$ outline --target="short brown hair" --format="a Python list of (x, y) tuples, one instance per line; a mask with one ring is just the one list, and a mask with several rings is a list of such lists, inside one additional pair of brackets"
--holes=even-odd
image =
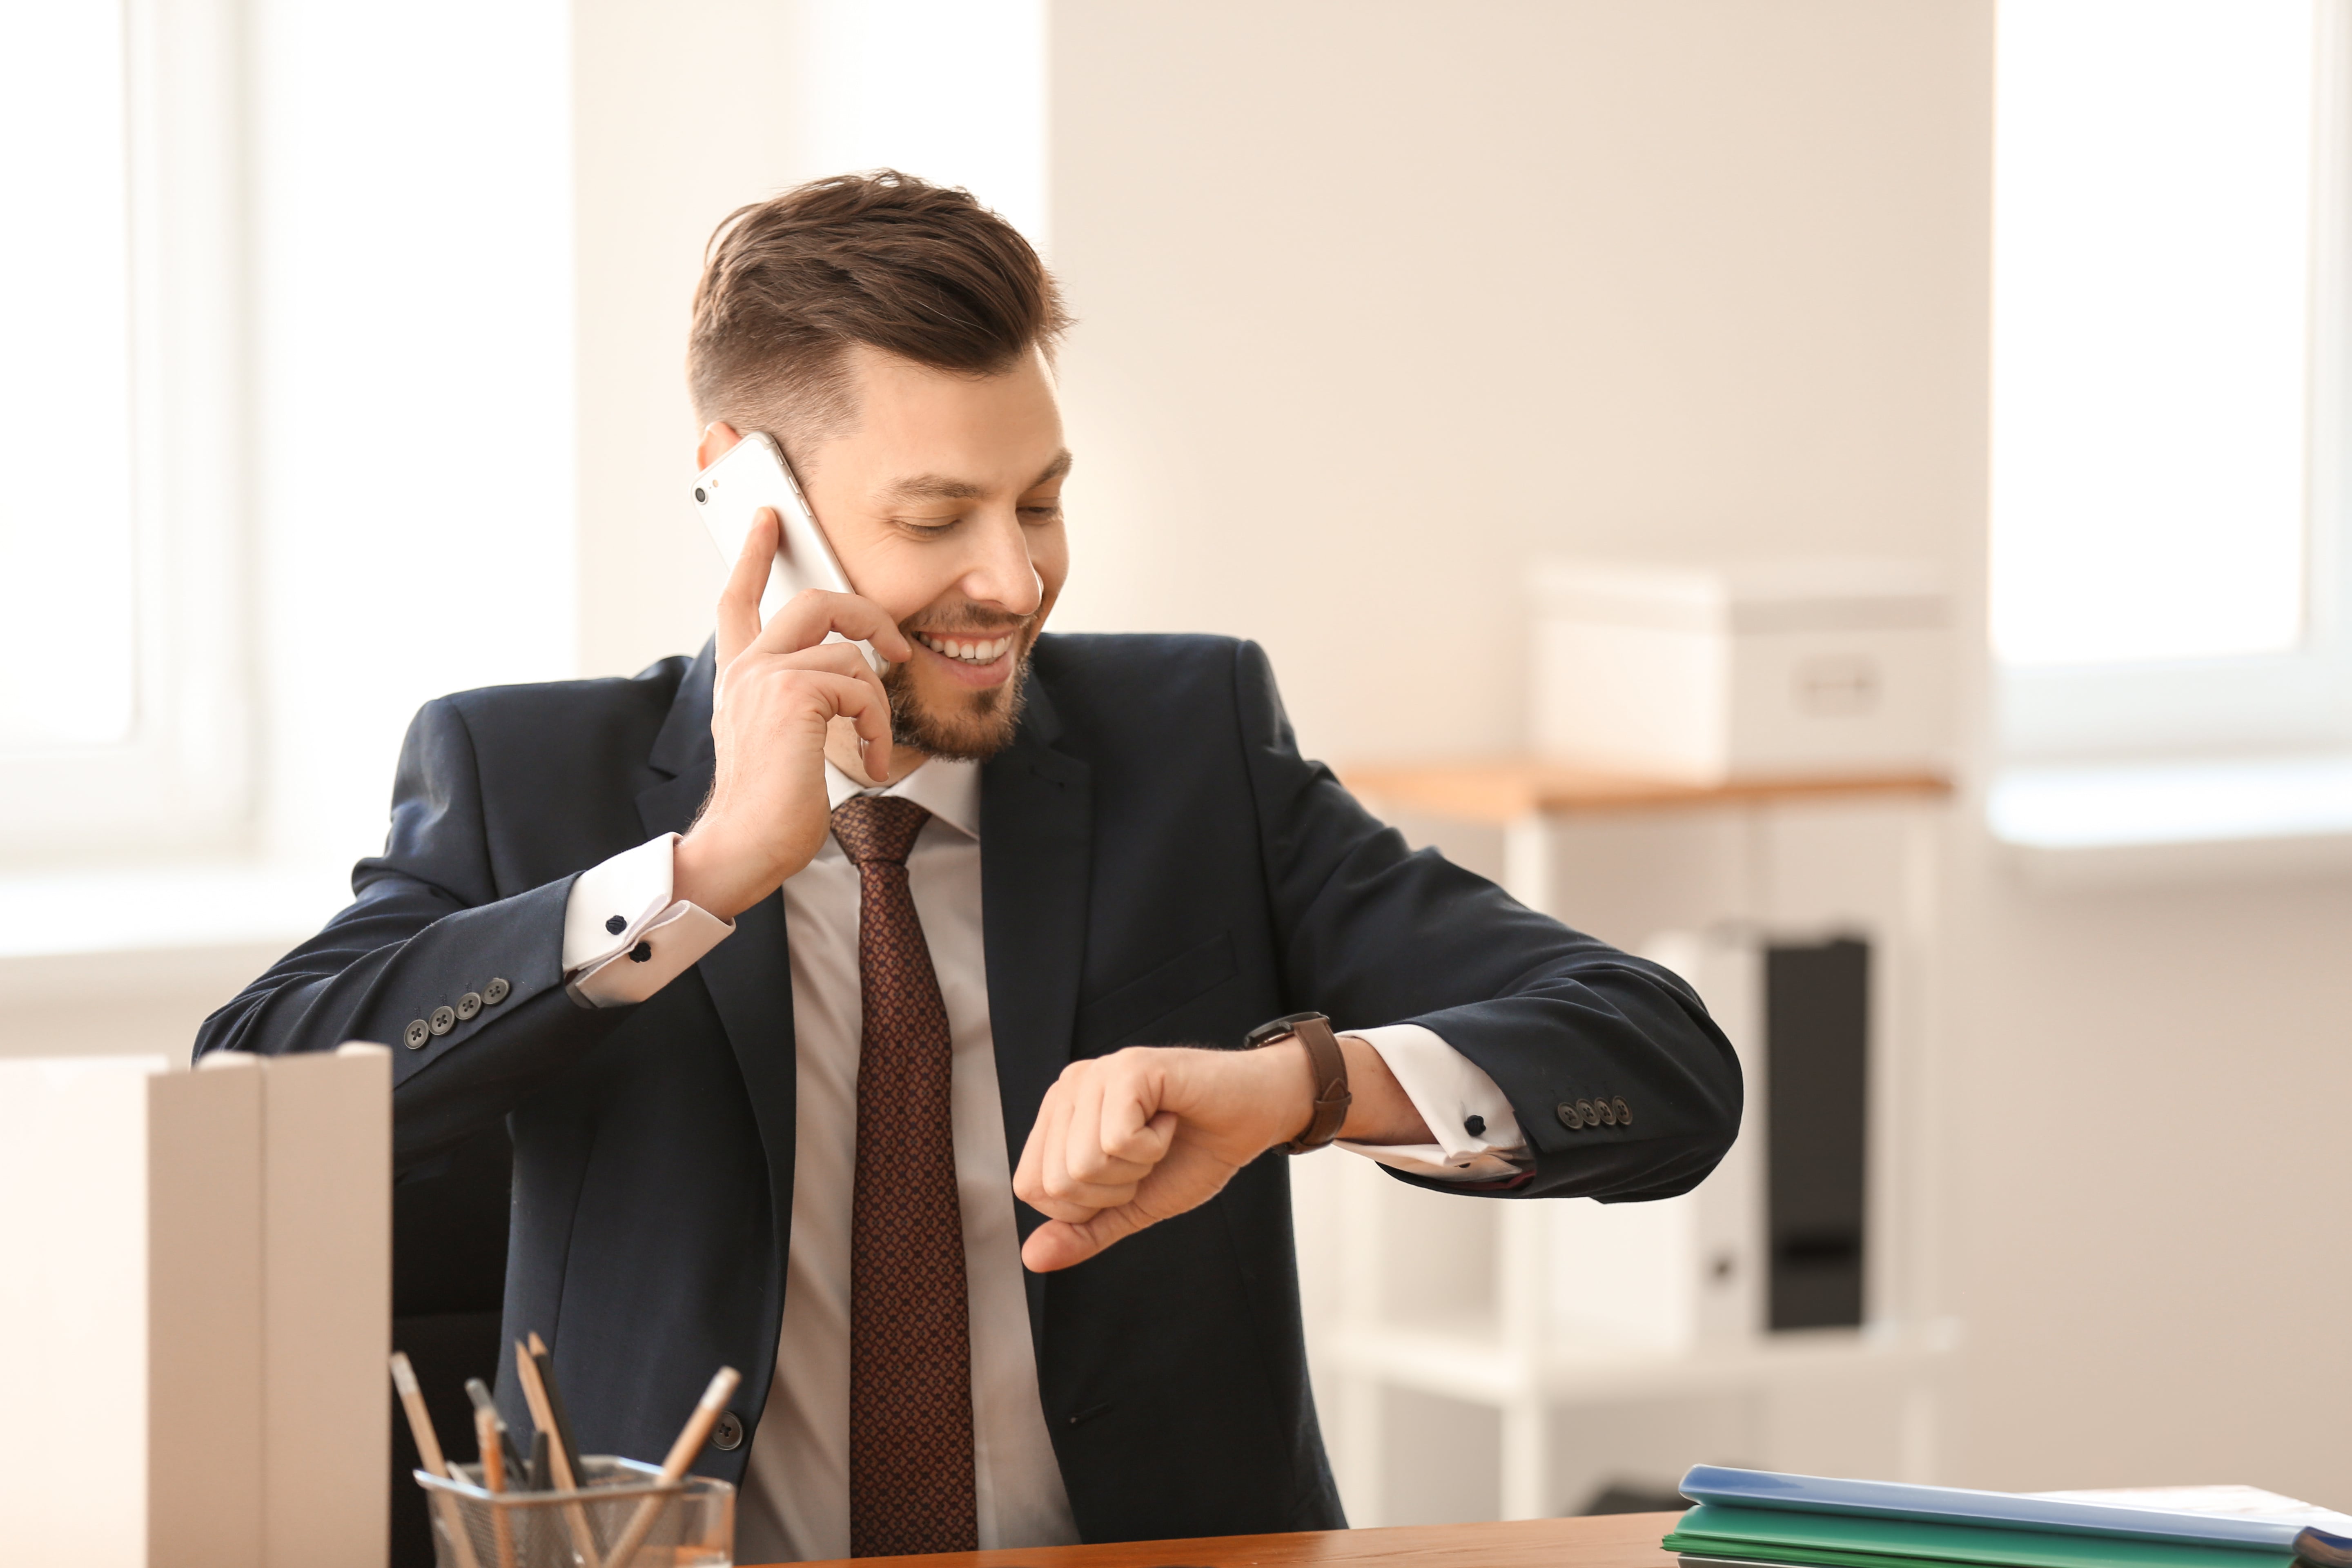
[(814, 181), (730, 214), (710, 239), (695, 299), (688, 359), (688, 385), (698, 419), (803, 438), (839, 426), (856, 416), (842, 356), (849, 344), (863, 343), (936, 369), (975, 375), (1001, 374), (1034, 347), (1051, 353), (1070, 323), (1055, 283), (1025, 237), (962, 189), (941, 188), (894, 169)]

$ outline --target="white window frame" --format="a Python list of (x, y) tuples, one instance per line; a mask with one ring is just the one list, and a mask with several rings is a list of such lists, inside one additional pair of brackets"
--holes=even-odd
[(247, 626), (246, 466), (248, 432), (242, 86), (243, 15), (237, 0), (124, 0), (131, 255), (131, 452), (137, 646), (133, 728), (119, 744), (0, 752), (0, 851), (17, 865), (106, 859), (125, 852), (226, 851), (247, 846), (255, 787), (254, 704)]
[(2304, 753), (2352, 747), (2352, 0), (2320, 0), (2316, 9), (2312, 290), (2305, 634), (2298, 648), (2284, 654), (2092, 666), (1995, 666), (2000, 751), (2008, 763), (2080, 763), (2257, 752)]

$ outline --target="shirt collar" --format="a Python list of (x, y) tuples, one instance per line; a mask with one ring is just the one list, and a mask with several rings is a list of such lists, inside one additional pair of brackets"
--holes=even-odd
[(969, 760), (931, 757), (893, 785), (867, 790), (828, 760), (825, 764), (829, 808), (837, 808), (845, 799), (865, 793), (906, 798), (925, 808), (931, 816), (977, 841), (980, 836), (980, 763)]

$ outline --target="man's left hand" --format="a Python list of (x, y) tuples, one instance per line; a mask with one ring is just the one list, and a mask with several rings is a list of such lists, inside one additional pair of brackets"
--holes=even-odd
[[(1047, 1216), (1023, 1247), (1023, 1263), (1036, 1273), (1068, 1268), (1147, 1226), (1194, 1208), (1216, 1194), (1243, 1165), (1301, 1133), (1312, 1118), (1315, 1084), (1306, 1047), (1295, 1039), (1255, 1050), (1139, 1047), (1071, 1063), (1048, 1092), (1024, 1147), (1013, 1182), (1016, 1196)], [(1358, 1037), (1341, 1036), (1354, 1100), (1340, 1136), (1375, 1143), (1425, 1142), (1432, 1135), (1377, 1052)]]

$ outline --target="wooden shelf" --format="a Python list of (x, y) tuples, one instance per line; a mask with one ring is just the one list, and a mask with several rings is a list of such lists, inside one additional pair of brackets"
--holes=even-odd
[(1748, 1346), (1679, 1350), (1626, 1347), (1619, 1349), (1562, 1342), (1534, 1354), (1505, 1343), (1498, 1335), (1418, 1326), (1349, 1324), (1339, 1329), (1329, 1343), (1334, 1370), (1474, 1404), (1505, 1406), (1536, 1390), (1549, 1406), (1608, 1404), (1641, 1399), (1685, 1397), (1760, 1388), (1825, 1374), (1913, 1376), (1948, 1356), (1950, 1344), (1853, 1331), (1824, 1331), (1771, 1336)]
[(1852, 795), (1947, 797), (1953, 787), (1948, 776), (1924, 773), (1738, 780), (1711, 784), (1603, 773), (1530, 758), (1498, 758), (1489, 763), (1422, 765), (1370, 764), (1342, 767), (1339, 775), (1350, 790), (1396, 807), (1462, 820), (1503, 824), (1535, 815), (1711, 806)]

